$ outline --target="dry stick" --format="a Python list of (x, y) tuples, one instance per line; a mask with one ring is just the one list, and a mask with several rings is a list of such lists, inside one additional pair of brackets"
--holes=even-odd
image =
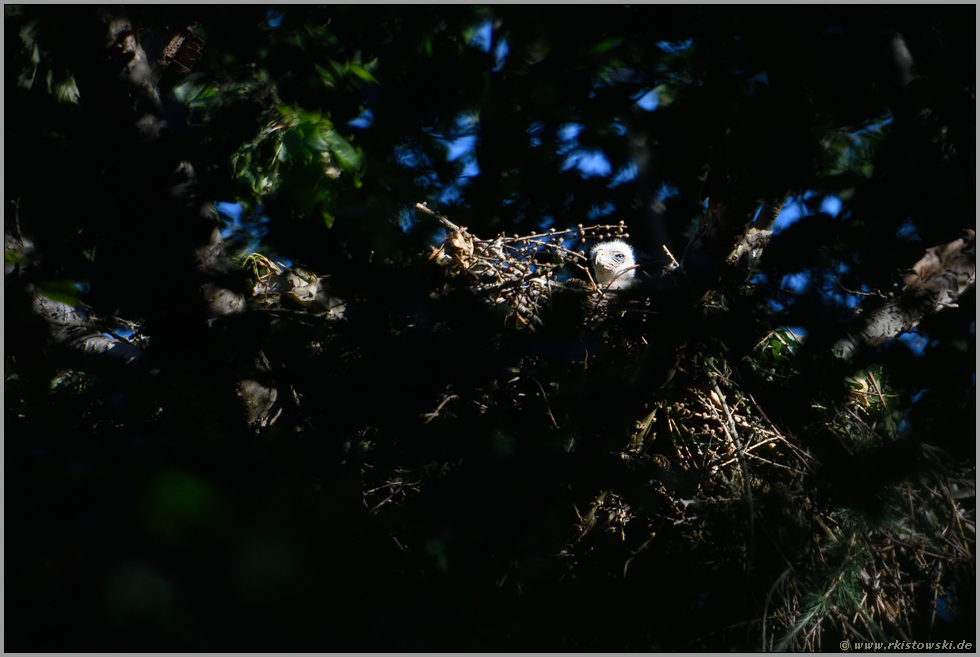
[(622, 270), (616, 274), (609, 284), (605, 285), (604, 291), (608, 290), (617, 279), (624, 274), (637, 269), (642, 265), (636, 264)]
[(737, 435), (737, 426), (726, 401), (717, 383), (713, 383), (713, 388), (721, 404), (731, 428), (730, 433), (725, 423), (721, 423), (736, 451), (742, 472), (743, 490), (747, 505), (749, 537), (748, 535), (746, 570), (750, 569), (754, 550), (754, 501), (751, 488), (751, 474), (744, 453), (744, 447), (741, 441), (736, 441)]
[(656, 536), (656, 532), (650, 534), (650, 538), (649, 538), (635, 550), (631, 551), (631, 556), (625, 561), (623, 571), (623, 577), (625, 578), (629, 564), (639, 553), (645, 550), (654, 539)]
[(772, 422), (761, 408), (754, 398), (751, 393), (747, 393), (748, 398), (752, 403), (754, 408), (759, 412), (761, 416), (769, 425), (773, 431), (783, 443), (787, 445), (800, 462), (812, 473), (814, 472), (808, 462), (808, 455), (800, 452), (793, 444), (786, 440), (779, 428)]
[(801, 469), (797, 469), (774, 461), (750, 452), (746, 451), (745, 456), (770, 465), (778, 469), (783, 469), (798, 475), (806, 474)]
[[(948, 488), (950, 487), (943, 485), (943, 493), (947, 501), (950, 505), (952, 509), (954, 519), (961, 535), (965, 535), (965, 530), (963, 526), (957, 504)], [(966, 552), (968, 556), (972, 556), (968, 550), (964, 550), (960, 549)]]
[(667, 245), (662, 245), (663, 250), (666, 252), (670, 259), (672, 264), (672, 268), (676, 268), (680, 266), (678, 262), (674, 257), (670, 251), (666, 246)]
[(458, 399), (458, 395), (451, 394), (448, 395), (442, 400), (434, 411), (423, 415), (427, 419), (423, 422), (427, 424), (440, 415), (442, 409), (448, 402), (453, 400)]
[(762, 620), (762, 652), (768, 652), (768, 647), (766, 643), (768, 609), (773, 593), (782, 580), (786, 578), (794, 569), (791, 565), (779, 576), (767, 593), (766, 601), (764, 605)]
[[(558, 231), (553, 231), (546, 235), (533, 234), (526, 236), (516, 236), (509, 238), (502, 235), (496, 238), (507, 243), (534, 240), (539, 240), (576, 233), (594, 232), (602, 230), (620, 232), (624, 229), (623, 224), (617, 225), (598, 225), (586, 228), (580, 227)], [(462, 232), (466, 230), (453, 223), (446, 217), (432, 210), (424, 203), (415, 203), (415, 209), (435, 218), (445, 227), (451, 230)], [(581, 254), (558, 246), (553, 247), (582, 258)], [(488, 241), (479, 240), (491, 245), (497, 239)], [(586, 235), (582, 234), (583, 240)]]
[(444, 216), (433, 211), (424, 203), (415, 203), (415, 209), (434, 217), (445, 227), (453, 230), (462, 232), (460, 228), (451, 222)]
[(556, 429), (560, 429), (553, 415), (548, 402), (546, 394), (543, 388), (536, 378), (532, 377), (531, 378), (536, 384), (539, 388), (542, 394), (543, 399), (545, 403), (548, 414), (552, 422)]
[(889, 412), (889, 407), (875, 376), (871, 369), (868, 369), (867, 371), (885, 411), (885, 417), (894, 432), (896, 428)]
[(372, 508), (370, 510), (371, 513), (376, 512), (380, 507), (394, 499), (399, 494), (404, 494), (404, 490), (409, 487), (415, 486), (422, 482), (420, 480), (413, 482), (404, 482), (404, 480), (400, 480), (391, 482), (376, 488), (369, 492), (373, 492), (386, 487), (392, 488), (393, 484), (397, 484), (396, 489), (392, 491), (390, 495)]

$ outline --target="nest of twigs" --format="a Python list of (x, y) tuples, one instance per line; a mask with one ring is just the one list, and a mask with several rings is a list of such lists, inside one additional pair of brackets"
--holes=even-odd
[(507, 317), (520, 327), (533, 328), (541, 324), (540, 309), (546, 305), (555, 289), (570, 286), (592, 292), (594, 305), (602, 302), (605, 292), (593, 279), (584, 247), (590, 242), (606, 239), (629, 238), (625, 223), (584, 226), (561, 230), (552, 229), (545, 233), (532, 232), (526, 236), (502, 234), (487, 240), (477, 237), (419, 202), (416, 209), (435, 218), (446, 230), (446, 238), (438, 248), (433, 248), (429, 259), (451, 267), (455, 274), (470, 276), (473, 289), (491, 304), (508, 308)]

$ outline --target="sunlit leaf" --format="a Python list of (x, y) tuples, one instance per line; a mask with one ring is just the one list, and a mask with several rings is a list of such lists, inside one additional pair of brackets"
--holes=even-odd
[(175, 100), (185, 104), (196, 98), (208, 85), (205, 81), (206, 77), (203, 72), (195, 72), (188, 75), (177, 85), (173, 88), (171, 92)]
[(362, 66), (355, 64), (350, 64), (349, 68), (352, 73), (358, 77), (368, 82), (378, 84), (378, 82), (368, 70)]
[(674, 96), (667, 84), (657, 85), (652, 91), (657, 95), (658, 106), (663, 107), (673, 102)]
[[(77, 86), (76, 81), (73, 75), (69, 74), (67, 79), (53, 83), (53, 91), (57, 99), (61, 103), (78, 104), (80, 96), (80, 92)], [(49, 90), (52, 86), (50, 81), (53, 76), (49, 70)]]
[(38, 283), (38, 291), (44, 296), (53, 301), (63, 303), (73, 306), (78, 302), (79, 289), (74, 282), (62, 280), (51, 280)]
[(362, 158), (361, 153), (348, 141), (334, 131), (331, 130), (323, 134), (326, 147), (335, 158), (342, 168), (350, 172), (357, 170), (361, 166)]

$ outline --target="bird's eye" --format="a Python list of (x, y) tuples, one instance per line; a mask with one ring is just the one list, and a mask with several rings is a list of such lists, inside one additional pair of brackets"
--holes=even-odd
[(614, 260), (618, 263), (623, 263), (625, 260), (625, 254), (621, 253), (617, 253), (613, 255)]

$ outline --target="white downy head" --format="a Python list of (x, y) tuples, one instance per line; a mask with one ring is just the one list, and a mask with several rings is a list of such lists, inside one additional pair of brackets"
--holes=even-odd
[(601, 288), (618, 289), (626, 288), (633, 282), (635, 270), (631, 269), (635, 265), (634, 255), (631, 247), (623, 241), (616, 240), (599, 243), (591, 250), (590, 259), (596, 282)]

